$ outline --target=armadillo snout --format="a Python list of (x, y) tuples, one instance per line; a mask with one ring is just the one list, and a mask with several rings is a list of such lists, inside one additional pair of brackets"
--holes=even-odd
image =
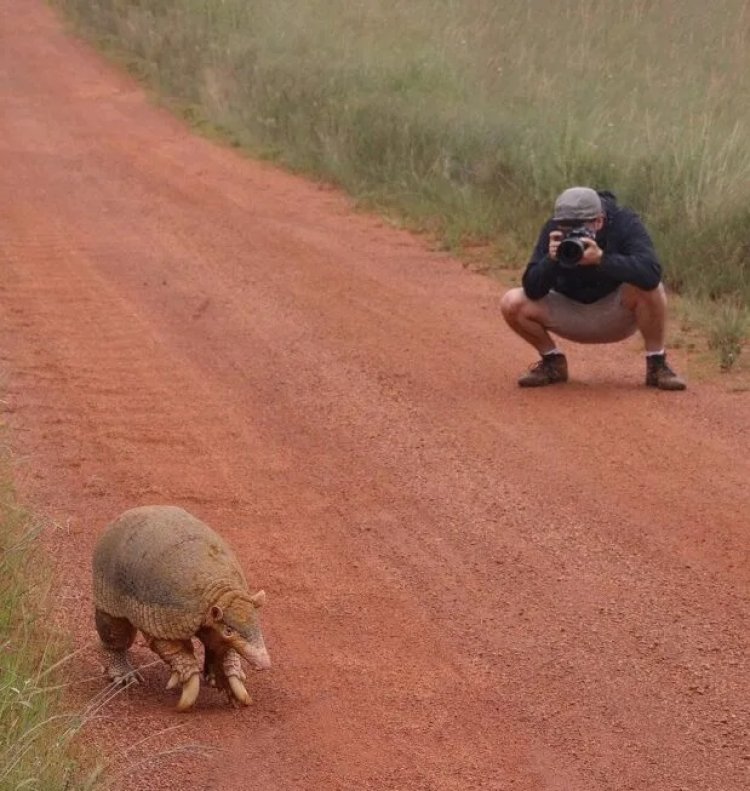
[(268, 652), (264, 645), (258, 647), (246, 643), (239, 651), (249, 664), (257, 670), (268, 670), (271, 666), (271, 660)]

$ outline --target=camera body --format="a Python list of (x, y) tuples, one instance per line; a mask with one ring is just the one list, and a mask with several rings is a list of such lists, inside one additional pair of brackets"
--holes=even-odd
[(583, 256), (585, 252), (586, 247), (583, 241), (584, 238), (595, 239), (595, 232), (591, 230), (584, 225), (570, 229), (563, 238), (560, 243), (557, 252), (557, 258), (558, 262), (561, 267), (571, 269), (576, 267)]

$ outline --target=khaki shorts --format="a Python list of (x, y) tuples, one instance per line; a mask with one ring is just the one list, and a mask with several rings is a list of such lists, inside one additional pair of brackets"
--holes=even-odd
[(580, 343), (612, 343), (624, 340), (636, 332), (637, 326), (634, 312), (623, 305), (621, 296), (622, 286), (609, 295), (591, 304), (580, 303), (554, 291), (550, 291), (547, 296), (537, 302), (546, 309), (548, 317), (544, 325), (548, 331), (563, 338)]

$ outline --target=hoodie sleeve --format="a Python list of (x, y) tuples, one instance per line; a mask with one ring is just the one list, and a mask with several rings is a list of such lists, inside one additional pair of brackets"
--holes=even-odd
[(647, 291), (655, 289), (661, 281), (661, 267), (650, 236), (639, 217), (634, 213), (629, 213), (619, 219), (616, 244), (608, 244), (600, 265), (600, 271), (615, 280), (633, 285)]
[(541, 231), (535, 247), (522, 277), (522, 286), (527, 297), (532, 300), (539, 300), (548, 294), (555, 282), (558, 266), (556, 262), (549, 258), (548, 253), (550, 232), (554, 229), (552, 222), (547, 222)]

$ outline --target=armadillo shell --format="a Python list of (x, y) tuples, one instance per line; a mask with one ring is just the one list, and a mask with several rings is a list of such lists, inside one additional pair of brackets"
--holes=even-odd
[(109, 525), (96, 546), (93, 559), (94, 597), (96, 608), (112, 616), (127, 618), (135, 627), (152, 636), (165, 639), (187, 639), (194, 635), (203, 622), (210, 607), (223, 594), (233, 590), (247, 591), (247, 583), (233, 551), (216, 532), (181, 508), (170, 506), (147, 506), (128, 510)]

